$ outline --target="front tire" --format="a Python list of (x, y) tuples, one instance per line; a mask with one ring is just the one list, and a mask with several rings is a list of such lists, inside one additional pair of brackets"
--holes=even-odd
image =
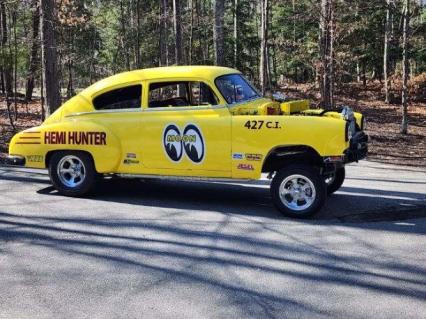
[(346, 168), (342, 167), (337, 169), (335, 173), (331, 176), (330, 176), (325, 180), (327, 187), (327, 194), (330, 195), (337, 191), (342, 185), (345, 179), (345, 169)]
[(305, 165), (293, 165), (284, 168), (277, 172), (274, 177), (271, 184), (271, 194), (274, 205), (286, 216), (297, 218), (306, 218), (310, 217), (320, 210), (324, 204), (326, 197), (326, 186), (324, 180), (317, 169), (313, 167)]
[(71, 151), (61, 151), (53, 154), (49, 163), (49, 176), (54, 187), (63, 195), (76, 197), (84, 195), (90, 192), (94, 186), (97, 174), (91, 156), (85, 152)]

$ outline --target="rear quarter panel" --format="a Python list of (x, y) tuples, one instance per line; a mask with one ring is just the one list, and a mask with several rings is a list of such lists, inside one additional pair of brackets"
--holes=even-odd
[(101, 173), (113, 172), (117, 169), (121, 156), (121, 146), (119, 140), (112, 131), (104, 126), (93, 122), (83, 121), (67, 120), (57, 123), (44, 125), (24, 131), (15, 135), (10, 143), (9, 154), (14, 155), (20, 155), (26, 158), (26, 167), (39, 168), (45, 168), (48, 153), (53, 151), (70, 150), (86, 151), (92, 155), (95, 165), (97, 171)]

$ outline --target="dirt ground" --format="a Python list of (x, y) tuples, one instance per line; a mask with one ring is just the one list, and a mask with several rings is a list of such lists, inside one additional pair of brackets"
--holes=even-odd
[[(356, 111), (362, 112), (366, 116), (367, 122), (366, 130), (370, 137), (368, 160), (394, 164), (401, 164), (426, 168), (426, 103), (416, 102), (411, 102), (409, 108), (409, 124), (408, 135), (400, 134), (401, 118), (401, 107), (399, 103), (387, 105), (383, 102), (383, 96), (378, 83), (369, 84), (365, 90), (361, 84), (352, 84), (342, 87), (336, 96), (336, 106), (349, 105)], [(4, 161), (8, 151), (8, 143), (15, 132), (40, 124), (41, 119), (40, 101), (35, 101), (28, 104), (18, 103), (18, 117), (15, 123), (15, 131), (10, 124), (4, 98), (0, 97), (0, 161)], [(294, 98), (310, 98), (314, 106), (318, 101), (318, 95), (314, 87), (307, 85), (291, 85), (282, 89), (287, 96)], [(11, 108), (15, 108), (12, 103)]]

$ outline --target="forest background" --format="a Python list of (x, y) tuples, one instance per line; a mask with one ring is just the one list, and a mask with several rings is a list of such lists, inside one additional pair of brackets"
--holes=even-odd
[(422, 0), (140, 0), (0, 0), (0, 158), (5, 156), (10, 138), (16, 132), (27, 127), (37, 125), (63, 102), (94, 82), (110, 75), (128, 70), (169, 65), (220, 65), (232, 67), (241, 71), (264, 93), (280, 91), (290, 98), (310, 98), (314, 107), (338, 107), (344, 104), (366, 114), (368, 122), (367, 127), (372, 142), (369, 159), (399, 164), (426, 166), (426, 2)]

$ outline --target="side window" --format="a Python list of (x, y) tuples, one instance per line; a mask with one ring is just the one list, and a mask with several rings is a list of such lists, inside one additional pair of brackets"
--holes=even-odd
[(162, 82), (160, 83), (156, 83), (150, 84), (149, 89), (149, 103), (148, 101), (149, 108), (161, 107), (176, 106), (188, 106), (190, 105), (187, 87), (186, 82)]
[(141, 108), (141, 103), (142, 85), (133, 85), (113, 90), (104, 93), (94, 98), (93, 101), (94, 108), (97, 110), (115, 109)]
[(198, 106), (199, 105), (214, 105), (218, 104), (217, 99), (213, 92), (208, 85), (202, 82), (178, 81), (180, 82), (163, 82), (150, 84), (149, 91), (149, 108), (162, 107)]
[(190, 82), (190, 87), (191, 101), (193, 105), (217, 105), (218, 101), (214, 93), (208, 85), (202, 82)]

